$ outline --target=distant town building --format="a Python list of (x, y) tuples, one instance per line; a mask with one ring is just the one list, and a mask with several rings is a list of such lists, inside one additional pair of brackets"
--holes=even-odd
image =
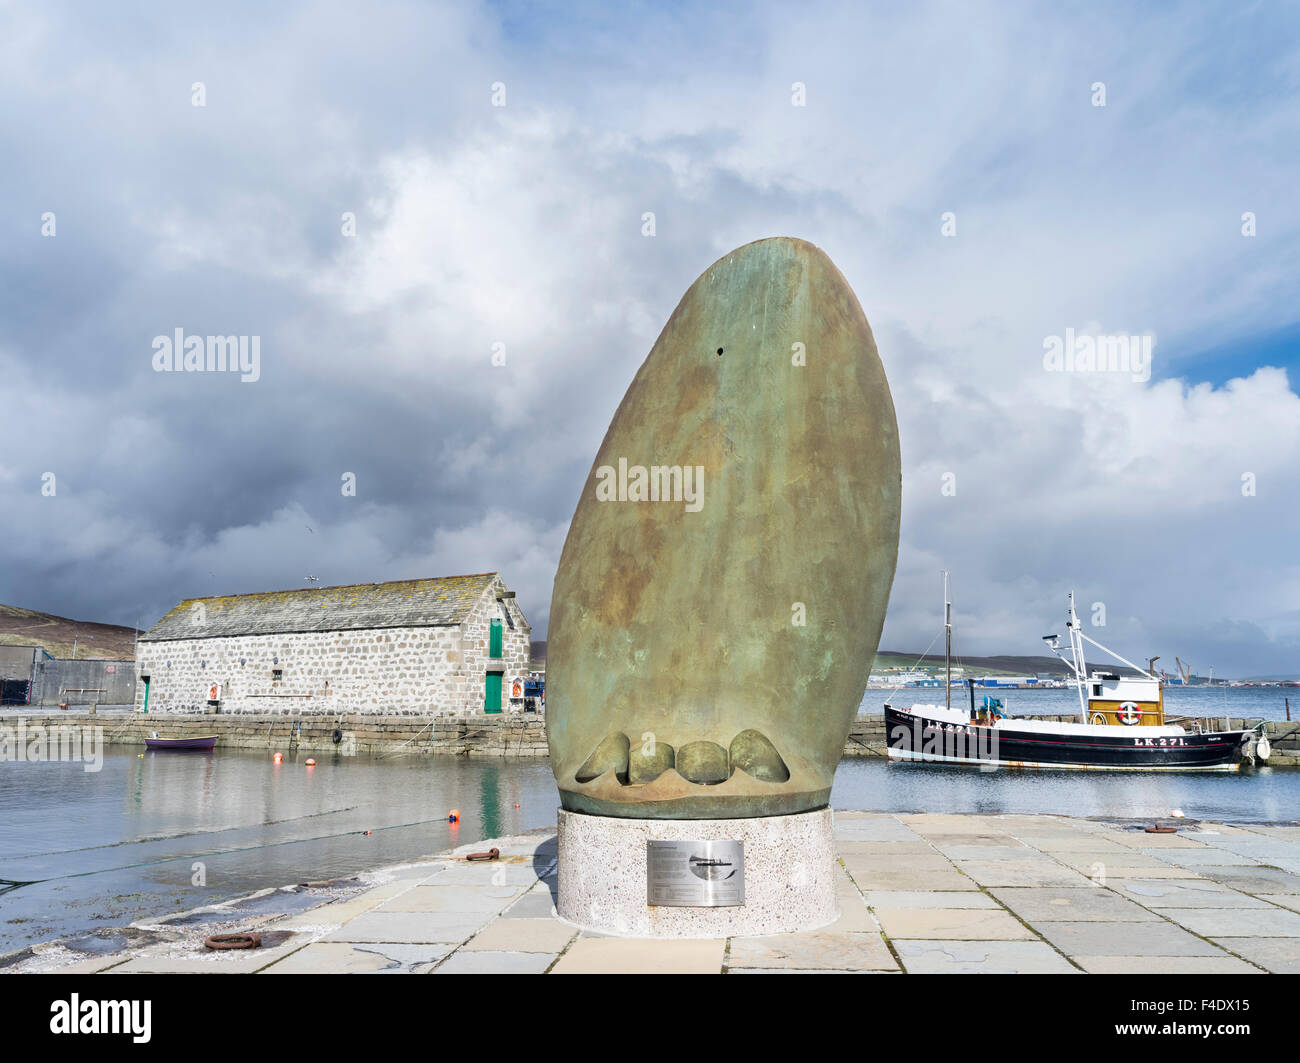
[(976, 685), (984, 686), (1017, 688), (1034, 684), (1038, 681), (1027, 676), (986, 676), (976, 681)]
[(514, 596), (497, 573), (470, 575), (182, 600), (138, 640), (136, 711), (306, 714), (476, 712), (523, 711), (523, 684), (529, 672), (531, 630)]

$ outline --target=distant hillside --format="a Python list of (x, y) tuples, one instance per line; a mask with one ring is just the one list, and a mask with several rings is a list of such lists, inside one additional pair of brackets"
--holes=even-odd
[[(1064, 662), (1052, 656), (1000, 656), (986, 657), (954, 656), (953, 664), (962, 666), (967, 673), (997, 675), (1033, 676), (1041, 672), (1065, 677), (1071, 674)], [(876, 656), (873, 671), (888, 668), (906, 668), (916, 665), (931, 668), (944, 665), (944, 656), (940, 654), (919, 655), (892, 651), (881, 651)]]
[[(1033, 676), (1038, 673), (1048, 673), (1064, 677), (1071, 673), (1061, 660), (1048, 656), (955, 657), (952, 662), (965, 668), (967, 673), (974, 674)], [(877, 671), (887, 668), (909, 668), (915, 665), (930, 668), (944, 665), (943, 655), (930, 654), (918, 657), (916, 653), (904, 653), (893, 651), (882, 651), (877, 654), (872, 670)], [(531, 641), (531, 659), (533, 668), (545, 669), (547, 641)]]
[(37, 645), (54, 657), (71, 657), (75, 638), (77, 658), (109, 657), (128, 658), (134, 657), (136, 630), (128, 627), (75, 620), (7, 605), (0, 604), (0, 645)]
[[(1068, 669), (1060, 659), (1048, 656), (995, 656), (991, 657), (953, 657), (954, 665), (961, 665), (971, 675), (1007, 675), (1028, 676), (1044, 673), (1065, 677), (1071, 675)], [(930, 668), (944, 665), (943, 654), (918, 656), (914, 653), (903, 653), (892, 651), (882, 651), (877, 654), (872, 670), (877, 671), (888, 668), (910, 668), (915, 665)], [(531, 646), (532, 667), (545, 669), (547, 641), (532, 641)]]

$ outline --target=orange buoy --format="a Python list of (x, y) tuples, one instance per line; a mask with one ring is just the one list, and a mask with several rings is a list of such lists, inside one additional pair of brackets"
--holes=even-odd
[(308, 758), (305, 762), (306, 767), (310, 767), (315, 766), (316, 762), (314, 758)]
[(448, 815), (448, 822), (454, 824), (459, 822), (460, 816), (458, 809), (452, 809)]
[(277, 764), (281, 763), (283, 759), (283, 754), (280, 752), (276, 752), (273, 756), (273, 762)]

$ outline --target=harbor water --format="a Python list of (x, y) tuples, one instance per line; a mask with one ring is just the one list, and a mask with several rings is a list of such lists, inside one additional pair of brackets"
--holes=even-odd
[[(318, 756), (314, 767), (292, 756), (277, 766), (268, 753), (228, 749), (206, 754), (148, 753), (119, 745), (105, 749), (101, 771), (88, 772), (77, 762), (0, 763), (0, 955), (58, 937), (91, 942), (94, 931), (247, 895), (259, 889), (347, 876), (488, 838), (554, 825), (558, 794), (546, 759)], [(1274, 822), (1300, 819), (1300, 770), (1261, 768), (1238, 773), (985, 772), (972, 768), (889, 763), (879, 758), (847, 758), (839, 765), (831, 804), (840, 809), (1063, 814), (1123, 819), (1164, 817), (1177, 808), (1190, 818)], [(1196, 715), (1279, 718), (1270, 708), (1282, 700), (1276, 690), (1171, 691), (1168, 710)], [(1003, 694), (1012, 713), (1070, 712), (1071, 691), (1008, 691)], [(897, 704), (935, 700), (931, 689), (893, 694)], [(870, 692), (866, 707), (878, 709), (885, 696)]]

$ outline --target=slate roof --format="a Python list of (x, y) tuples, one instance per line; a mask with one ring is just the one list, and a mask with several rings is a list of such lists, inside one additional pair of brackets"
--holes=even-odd
[(319, 587), (183, 600), (139, 638), (141, 642), (288, 633), (399, 627), (449, 626), (461, 623), (498, 574), (480, 574), (331, 587)]

